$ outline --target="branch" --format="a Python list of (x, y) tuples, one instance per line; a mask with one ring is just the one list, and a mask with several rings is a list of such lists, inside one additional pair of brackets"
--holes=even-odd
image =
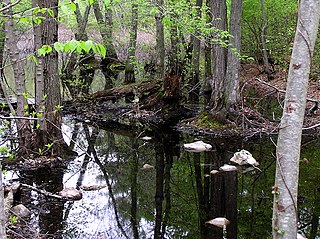
[(28, 188), (42, 194), (46, 196), (51, 197), (62, 200), (62, 199), (66, 199), (64, 197), (54, 194), (44, 190), (39, 189), (30, 185), (21, 183), (21, 186)]
[[(255, 80), (274, 89), (279, 92), (284, 94), (287, 92), (284, 90), (282, 90), (272, 85), (271, 84), (264, 81), (258, 78), (255, 78)], [(320, 103), (319, 100), (320, 102), (320, 100), (310, 98), (306, 98), (307, 101), (316, 103)]]
[(6, 6), (0, 9), (0, 12), (2, 12), (12, 7), (20, 2), (22, 0), (17, 0), (17, 1)]
[(303, 130), (307, 130), (315, 128), (320, 126), (320, 123), (304, 128), (301, 129)]
[(18, 116), (9, 116), (11, 117), (0, 116), (0, 119), (4, 119), (13, 120), (17, 119), (28, 120), (39, 120), (39, 118), (28, 117)]

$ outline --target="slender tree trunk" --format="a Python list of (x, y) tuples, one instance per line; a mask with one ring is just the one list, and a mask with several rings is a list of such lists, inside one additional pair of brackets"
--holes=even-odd
[(163, 7), (164, 1), (162, 0), (155, 0), (157, 6), (159, 10), (159, 12), (155, 14), (156, 24), (156, 71), (159, 78), (163, 79), (164, 77), (165, 62), (164, 61), (165, 52), (164, 41), (164, 27), (162, 22), (163, 14)]
[[(212, 91), (211, 100), (210, 104), (214, 115), (219, 114), (225, 107), (226, 102), (225, 101), (225, 84), (226, 68), (227, 54), (227, 50), (218, 44), (213, 46), (213, 58), (212, 56), (213, 64), (213, 78), (211, 83)], [(211, 11), (213, 14), (213, 26), (218, 29), (223, 30), (227, 30), (227, 14), (226, 1), (224, 0), (222, 1), (214, 1), (211, 7)], [(222, 119), (226, 116), (216, 116)]]
[[(191, 79), (190, 83), (192, 88), (190, 92), (189, 93), (189, 99), (190, 103), (196, 103), (199, 101), (200, 83), (199, 79), (200, 73), (200, 62), (199, 64), (200, 58), (200, 40), (197, 35), (197, 30), (195, 36), (193, 36), (193, 49), (192, 56), (191, 75)], [(201, 18), (201, 9), (203, 2), (202, 0), (196, 0), (197, 14), (197, 19)]]
[[(241, 38), (241, 27), (242, 5), (242, 0), (232, 0), (231, 8), (230, 21), (230, 31), (229, 31), (232, 36), (229, 41), (231, 45), (228, 49), (227, 64), (226, 81), (227, 85), (226, 89), (227, 109), (229, 110), (233, 108), (237, 105), (239, 98), (239, 92), (240, 70), (240, 61), (239, 56), (240, 52)], [(231, 49), (236, 49), (236, 52), (235, 52)]]
[(268, 53), (266, 43), (266, 35), (267, 23), (267, 19), (265, 10), (264, 5), (264, 0), (260, 0), (261, 9), (263, 20), (263, 26), (261, 32), (261, 39), (262, 51), (264, 66), (264, 70), (267, 75), (269, 81), (270, 80), (272, 79), (272, 74), (268, 58)]
[(297, 203), (299, 168), (300, 150), (302, 129), (305, 111), (306, 100), (311, 61), (318, 29), (320, 10), (320, 2), (316, 0), (301, 0), (299, 8), (297, 26), (291, 59), (288, 78), (283, 114), (280, 125), (276, 153), (277, 158), (276, 163), (276, 169), (275, 182), (273, 190), (274, 194), (273, 215), (273, 239), (291, 239), (297, 237), (297, 217), (298, 219)]
[(117, 78), (119, 73), (113, 70), (112, 64), (119, 63), (119, 60), (116, 51), (112, 42), (112, 28), (113, 24), (112, 15), (112, 1), (110, 1), (110, 5), (106, 11), (104, 19), (101, 9), (98, 1), (95, 1), (93, 4), (95, 18), (96, 18), (99, 28), (100, 35), (101, 35), (103, 40), (103, 44), (105, 47), (107, 52), (106, 57), (102, 59), (101, 66), (102, 73), (104, 74), (106, 82), (104, 88), (109, 89), (114, 86), (114, 82)]
[[(17, 100), (17, 108), (15, 114), (17, 116), (25, 116), (29, 114), (25, 82), (25, 76), (24, 67), (21, 59), (20, 58), (19, 51), (17, 47), (17, 42), (18, 42), (12, 17), (8, 17), (10, 18), (5, 22), (5, 28), (7, 36), (6, 35), (7, 41), (7, 45), (13, 69), (13, 76), (14, 74), (16, 92), (15, 92)], [(19, 140), (19, 145), (21, 153), (24, 153), (27, 148), (29, 147), (30, 143), (31, 132), (31, 128), (28, 120), (16, 119), (16, 122)], [(10, 7), (7, 12), (8, 16), (12, 16), (12, 11)], [(5, 3), (10, 4), (9, 0)]]
[(126, 62), (125, 73), (125, 84), (134, 83), (135, 81), (135, 74), (134, 69), (135, 69), (134, 65), (136, 64), (136, 60), (135, 56), (136, 50), (137, 37), (138, 23), (138, 6), (136, 2), (135, 1), (137, 0), (133, 0), (131, 1), (132, 5), (132, 13), (131, 17), (130, 34), (130, 41), (128, 49), (128, 54)]
[[(208, 42), (207, 41), (204, 48), (205, 68), (205, 73), (204, 71), (205, 78), (204, 87), (203, 85), (204, 103), (206, 105), (208, 105), (210, 101), (210, 96), (212, 92), (212, 90), (210, 84), (210, 79), (212, 79), (212, 47), (210, 43)], [(207, 17), (207, 23), (211, 23), (212, 25), (212, 14), (210, 10), (211, 2), (211, 0), (206, 0), (206, 5), (207, 9), (208, 9), (206, 13)]]
[(3, 239), (7, 238), (6, 235), (6, 226), (5, 228), (6, 222), (7, 220), (5, 215), (4, 200), (4, 191), (2, 173), (2, 166), (0, 162), (0, 238), (4, 238)]

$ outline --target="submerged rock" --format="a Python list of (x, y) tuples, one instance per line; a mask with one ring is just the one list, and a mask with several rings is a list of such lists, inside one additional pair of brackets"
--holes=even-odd
[(184, 145), (184, 149), (189, 152), (197, 152), (210, 151), (212, 148), (213, 147), (209, 144), (205, 143), (202, 141), (196, 141), (196, 142), (185, 144)]
[(82, 198), (82, 193), (76, 189), (72, 187), (68, 188), (65, 188), (61, 191), (59, 193), (60, 196), (65, 199), (72, 200), (81, 200)]

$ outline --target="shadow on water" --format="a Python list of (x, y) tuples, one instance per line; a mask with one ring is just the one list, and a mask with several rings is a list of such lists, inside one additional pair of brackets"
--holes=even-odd
[[(66, 140), (79, 155), (76, 159), (66, 160), (67, 168), (20, 172), (21, 182), (55, 193), (66, 187), (74, 187), (82, 191), (83, 197), (80, 201), (68, 202), (56, 201), (29, 190), (22, 191), (20, 200), (34, 212), (30, 225), (47, 238), (158, 238), (271, 238), (272, 196), (272, 187), (274, 180), (274, 164), (273, 153), (275, 148), (270, 139), (258, 139), (251, 141), (200, 138), (213, 146), (212, 151), (201, 153), (184, 152), (183, 144), (191, 142), (196, 138), (178, 133), (170, 129), (165, 129), (152, 126), (146, 131), (132, 130), (114, 130), (110, 131), (80, 123), (76, 123), (66, 120), (64, 127), (66, 134)], [(305, 153), (301, 153), (304, 158), (300, 171), (308, 175), (301, 180), (299, 202), (300, 229), (309, 238), (318, 238), (319, 210), (319, 176), (314, 177), (315, 169), (319, 166), (316, 160), (319, 154), (316, 140), (304, 145)], [(245, 173), (229, 172), (209, 173), (227, 163), (234, 153), (242, 149), (250, 151), (260, 164), (261, 172), (255, 170)], [(225, 231), (205, 222), (217, 217), (226, 217), (230, 222)]]

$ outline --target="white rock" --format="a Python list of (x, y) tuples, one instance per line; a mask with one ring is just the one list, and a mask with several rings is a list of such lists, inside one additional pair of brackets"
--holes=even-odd
[(237, 171), (237, 167), (232, 165), (225, 164), (219, 168), (219, 170), (228, 172), (229, 171)]
[(82, 193), (78, 190), (72, 187), (68, 187), (70, 188), (64, 188), (61, 192), (60, 190), (59, 195), (63, 197), (64, 198), (71, 200), (78, 200), (82, 199)]
[(258, 166), (259, 164), (253, 157), (251, 153), (249, 151), (245, 150), (241, 150), (240, 152), (236, 152), (230, 160), (232, 162), (239, 165), (247, 165)]
[(212, 148), (213, 147), (209, 144), (205, 143), (202, 141), (196, 141), (196, 142), (185, 144), (184, 145), (184, 149), (189, 152), (197, 152), (210, 151)]
[(144, 164), (142, 168), (141, 169), (145, 170), (152, 169), (155, 167), (149, 164)]
[(297, 239), (306, 239), (306, 237), (304, 237), (300, 234), (298, 232), (297, 237)]
[(217, 217), (219, 218), (215, 218), (206, 222), (206, 223), (216, 226), (220, 228), (223, 228), (231, 223), (230, 222), (228, 219), (221, 217)]
[(146, 136), (142, 137), (142, 140), (147, 141), (153, 140), (151, 139), (153, 138), (149, 136)]
[(217, 170), (213, 170), (209, 172), (211, 173), (209, 174), (216, 174), (220, 172)]

